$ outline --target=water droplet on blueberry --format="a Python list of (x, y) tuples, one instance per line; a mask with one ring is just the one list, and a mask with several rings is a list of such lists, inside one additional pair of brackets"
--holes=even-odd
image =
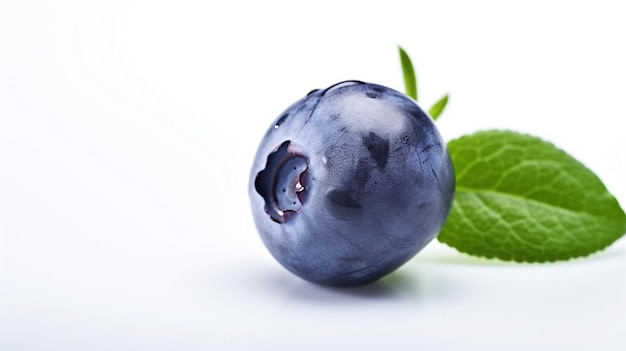
[(286, 120), (289, 115), (289, 113), (286, 113), (279, 117), (279, 118), (276, 122), (274, 126), (274, 129), (278, 129), (282, 123)]

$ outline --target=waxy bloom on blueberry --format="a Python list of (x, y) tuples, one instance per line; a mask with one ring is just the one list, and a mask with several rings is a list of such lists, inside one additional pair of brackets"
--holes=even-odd
[(258, 149), (250, 175), (249, 192), (255, 224), (264, 243), (271, 253), (285, 268), (304, 279), (323, 285), (350, 286), (370, 283), (393, 271), (409, 260), (438, 234), (452, 205), (455, 185), (453, 168), (445, 145), (430, 117), (425, 114), (415, 102), (405, 95), (387, 87), (356, 81), (346, 81), (322, 90), (314, 90), (279, 116), (267, 131)]

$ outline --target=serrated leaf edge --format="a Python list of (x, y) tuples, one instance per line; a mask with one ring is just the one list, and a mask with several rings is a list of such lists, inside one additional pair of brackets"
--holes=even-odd
[(455, 250), (456, 251), (469, 256), (491, 260), (494, 260), (511, 263), (509, 262), (528, 264), (558, 263), (562, 263), (566, 262), (580, 259), (601, 253), (601, 252), (605, 251), (616, 242), (624, 238), (621, 237), (605, 246), (596, 250), (583, 255), (579, 255), (570, 257), (565, 259), (556, 259), (534, 260), (524, 260), (516, 258), (510, 259), (504, 259), (499, 257), (495, 255), (489, 255), (472, 253), (458, 248), (444, 241), (437, 237), (437, 241)]

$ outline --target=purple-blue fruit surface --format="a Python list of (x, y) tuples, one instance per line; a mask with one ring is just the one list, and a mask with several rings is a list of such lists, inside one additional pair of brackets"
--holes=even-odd
[(449, 212), (453, 200), (455, 184), (453, 167), (444, 142), (432, 120), (412, 99), (397, 91), (380, 85), (354, 81), (345, 81), (321, 90), (314, 90), (283, 112), (270, 126), (259, 145), (250, 175), (249, 193), (254, 220), (262, 241), (277, 261), (297, 276), (318, 284), (334, 286), (354, 286), (370, 283), (397, 269), (415, 255), (438, 234)]

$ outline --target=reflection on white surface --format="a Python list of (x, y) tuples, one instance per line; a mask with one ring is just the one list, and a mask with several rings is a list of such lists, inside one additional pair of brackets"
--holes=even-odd
[(438, 122), (446, 140), (477, 129), (511, 128), (545, 137), (590, 166), (624, 205), (626, 198), (624, 147), (620, 116), (624, 115), (625, 54), (617, 44), (626, 30), (620, 14), (610, 2), (566, 7), (532, 2), (520, 9), (499, 3), (466, 4), (443, 1), (400, 11), (393, 0), (386, 7), (362, 5), (357, 15), (349, 5), (317, 6), (288, 10), (286, 4), (255, 3), (226, 5), (134, 1), (94, 3), (44, 2), (0, 3), (0, 177), (0, 350), (268, 349), (313, 349), (338, 347), (488, 350), (624, 349), (626, 341), (622, 326), (626, 323), (626, 243), (623, 239), (607, 250), (586, 259), (547, 265), (517, 265), (469, 258), (435, 242), (399, 271), (370, 286), (354, 289), (333, 289), (316, 286), (292, 276), (270, 257), (254, 231), (247, 198), (248, 173), (259, 138), (278, 114), (308, 91), (347, 79), (358, 79), (403, 88), (395, 45), (402, 44), (415, 58), (424, 101), (429, 104), (446, 90), (451, 93), (449, 106)]

